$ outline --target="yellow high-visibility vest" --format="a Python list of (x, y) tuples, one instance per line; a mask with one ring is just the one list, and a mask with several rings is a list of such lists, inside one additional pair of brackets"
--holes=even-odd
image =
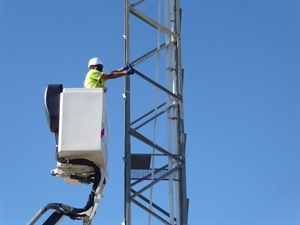
[(84, 87), (87, 88), (104, 88), (105, 86), (105, 82), (102, 78), (103, 72), (97, 71), (99, 70), (92, 69), (91, 68), (89, 72), (88, 72), (84, 81)]

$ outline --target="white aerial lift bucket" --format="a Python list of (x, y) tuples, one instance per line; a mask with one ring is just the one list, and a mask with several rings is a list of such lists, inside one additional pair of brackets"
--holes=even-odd
[(27, 224), (32, 225), (38, 221), (47, 210), (51, 209), (54, 211), (43, 224), (48, 225), (58, 224), (65, 215), (73, 219), (79, 219), (83, 221), (83, 225), (90, 225), (95, 215), (107, 180), (108, 139), (109, 141), (108, 123), (106, 109), (106, 104), (105, 91), (101, 88), (94, 89), (82, 88), (65, 88), (60, 84), (50, 84), (45, 91), (45, 105), (46, 115), (50, 130), (55, 134), (57, 167), (51, 171), (51, 175), (64, 178), (67, 183), (71, 184), (78, 183), (93, 184), (87, 203), (83, 208), (76, 208), (60, 203), (50, 203), (40, 209), (37, 213)]
[[(94, 162), (98, 167), (107, 171), (109, 131), (108, 130), (108, 123), (106, 111), (106, 102), (105, 93), (102, 88), (65, 88), (60, 95), (60, 104), (58, 137), (57, 156), (60, 158), (66, 159), (83, 158)], [(76, 183), (79, 181), (69, 178), (69, 174), (76, 174), (81, 176), (87, 176), (90, 170), (90, 167), (79, 165), (72, 165), (58, 162), (56, 170), (52, 170), (53, 175), (64, 177), (67, 183)]]

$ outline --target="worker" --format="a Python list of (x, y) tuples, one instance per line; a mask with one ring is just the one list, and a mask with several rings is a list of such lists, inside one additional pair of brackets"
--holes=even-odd
[(121, 77), (126, 75), (130, 75), (134, 74), (134, 70), (130, 64), (129, 64), (125, 67), (119, 69), (108, 73), (104, 72), (103, 71), (103, 65), (102, 61), (98, 58), (92, 58), (91, 60), (90, 58), (88, 65), (89, 71), (86, 76), (84, 82), (84, 87), (87, 88), (102, 88), (106, 89), (105, 85), (105, 81), (109, 79), (113, 79)]

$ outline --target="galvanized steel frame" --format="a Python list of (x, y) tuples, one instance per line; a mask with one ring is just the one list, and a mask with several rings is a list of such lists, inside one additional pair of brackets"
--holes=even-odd
[[(125, 81), (125, 91), (124, 95), (125, 103), (125, 129), (124, 152), (125, 171), (124, 188), (124, 210), (125, 224), (128, 225), (134, 224), (135, 218), (132, 214), (132, 207), (137, 206), (138, 210), (142, 210), (158, 220), (163, 224), (172, 225), (187, 225), (188, 221), (188, 203), (186, 183), (186, 134), (184, 130), (183, 99), (183, 72), (181, 58), (181, 10), (179, 4), (179, 0), (164, 0), (166, 4), (170, 6), (168, 13), (170, 16), (169, 24), (163, 24), (140, 11), (136, 7), (145, 2), (154, 0), (138, 0), (134, 2), (129, 0), (125, 0), (125, 22), (124, 26), (125, 48), (125, 63), (131, 62), (133, 66), (137, 66), (162, 51), (166, 51), (168, 56), (171, 60), (171, 65), (164, 70), (173, 77), (172, 83), (172, 87), (162, 85), (147, 76), (144, 72), (140, 71), (135, 67), (135, 77), (126, 76)], [(159, 175), (138, 190), (135, 190), (135, 185), (139, 184), (148, 179), (149, 175), (137, 179), (133, 179), (132, 174), (132, 159), (131, 142), (133, 138), (158, 151), (160, 156), (167, 158), (168, 163), (159, 168), (149, 168)], [(131, 98), (130, 94), (135, 87), (131, 85), (130, 79), (140, 79), (152, 85), (167, 95), (167, 101), (159, 105), (154, 109), (146, 112), (138, 118), (131, 122), (131, 111), (135, 109), (135, 102), (131, 102)], [(147, 25), (152, 27), (167, 37), (165, 43), (160, 44), (155, 48), (134, 59), (131, 58), (131, 48), (130, 44), (131, 37), (135, 35), (131, 30), (130, 24), (134, 20), (139, 20)], [(169, 131), (165, 138), (176, 144), (172, 148), (164, 148), (138, 131), (142, 127), (161, 116), (167, 114), (167, 119), (166, 123)], [(165, 182), (171, 189), (175, 188), (175, 192), (169, 200), (169, 209), (163, 206), (160, 206), (147, 197), (142, 194), (160, 182)]]

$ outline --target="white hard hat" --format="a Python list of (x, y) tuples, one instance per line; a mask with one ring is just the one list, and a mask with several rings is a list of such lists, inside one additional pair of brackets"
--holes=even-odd
[(99, 65), (99, 64), (103, 65), (103, 62), (98, 58), (94, 58), (90, 59), (88, 64), (88, 68), (92, 65)]

